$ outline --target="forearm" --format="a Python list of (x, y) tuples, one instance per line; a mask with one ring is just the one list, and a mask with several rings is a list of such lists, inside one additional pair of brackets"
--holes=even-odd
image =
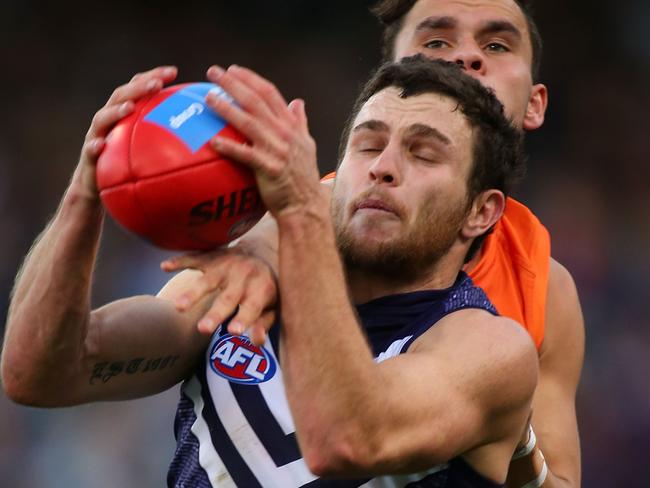
[(280, 222), (280, 284), (283, 325), (282, 360), (285, 384), (303, 453), (313, 469), (318, 470), (323, 456), (335, 457), (349, 446), (350, 436), (356, 436), (349, 428), (353, 425), (355, 432), (364, 432), (363, 420), (369, 416), (355, 416), (355, 412), (367, 412), (364, 406), (377, 377), (372, 375), (375, 366), (371, 352), (361, 331), (349, 300), (341, 262), (336, 247), (328, 213), (324, 216), (310, 216), (306, 220), (290, 219)]
[(99, 201), (77, 190), (77, 186), (73, 183), (66, 193), (55, 216), (37, 241), (28, 255), (17, 278), (9, 310), (2, 359), (2, 374), (4, 386), (10, 396), (19, 401), (37, 391), (45, 393), (55, 384), (65, 380), (65, 376), (78, 358), (83, 355), (88, 340), (89, 298), (91, 279), (103, 217)]
[(579, 486), (568, 480), (554, 474), (547, 462), (540, 448), (536, 446), (531, 453), (518, 459), (514, 459), (510, 464), (506, 486), (508, 488), (535, 488), (539, 487), (548, 488), (576, 488)]

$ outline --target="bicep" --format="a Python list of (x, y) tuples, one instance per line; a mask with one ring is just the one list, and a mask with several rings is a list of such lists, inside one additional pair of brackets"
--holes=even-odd
[(584, 323), (575, 285), (568, 271), (556, 262), (552, 260), (547, 303), (545, 335), (540, 358), (540, 373), (539, 384), (534, 397), (532, 423), (551, 472), (556, 476), (571, 482), (573, 486), (579, 486), (580, 474), (580, 450), (575, 405), (576, 391), (582, 368), (584, 353)]
[(514, 322), (496, 319), (483, 327), (474, 322), (438, 324), (420, 343), (415, 343), (412, 351), (381, 363), (386, 391), (394, 391), (380, 408), (393, 414), (392, 422), (385, 422), (386, 437), (405, 450), (403, 454), (422, 452), (442, 462), (448, 460), (477, 446), (500, 441), (509, 436), (515, 442), (526, 418), (537, 375), (536, 354), (534, 346), (526, 334)]

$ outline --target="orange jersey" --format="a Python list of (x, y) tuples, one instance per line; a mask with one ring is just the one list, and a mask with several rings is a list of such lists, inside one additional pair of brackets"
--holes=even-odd
[[(479, 261), (468, 273), (476, 285), (484, 290), (500, 315), (514, 319), (527, 330), (539, 351), (544, 337), (545, 311), (550, 259), (550, 238), (547, 230), (527, 207), (508, 197), (504, 214), (483, 244)], [(335, 172), (324, 176), (323, 181), (335, 178)]]
[(492, 234), (487, 237), (482, 247), (480, 261), (468, 272), (474, 282), (484, 290), (500, 314), (513, 319), (525, 327), (539, 350), (544, 337), (545, 311), (550, 259), (550, 237), (547, 230), (527, 207), (513, 199), (508, 198), (503, 216), (495, 226)]

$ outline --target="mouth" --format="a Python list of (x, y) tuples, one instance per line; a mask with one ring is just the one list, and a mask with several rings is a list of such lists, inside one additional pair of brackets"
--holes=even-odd
[(386, 213), (392, 214), (396, 216), (399, 216), (395, 208), (384, 200), (379, 199), (375, 198), (362, 198), (354, 207), (355, 213), (359, 211), (366, 211)]

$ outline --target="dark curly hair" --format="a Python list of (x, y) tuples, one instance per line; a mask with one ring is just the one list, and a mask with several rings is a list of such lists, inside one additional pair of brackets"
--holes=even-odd
[[(391, 61), (394, 57), (394, 46), (395, 40), (403, 25), (404, 18), (413, 7), (418, 0), (379, 0), (370, 10), (378, 19), (384, 28), (383, 35), (383, 45), (382, 49), (384, 61)], [(543, 45), (541, 36), (533, 17), (532, 1), (526, 0), (514, 0), (523, 12), (527, 23), (532, 49), (532, 63), (531, 72), (534, 80), (538, 79), (541, 63)]]
[[(339, 150), (339, 160), (342, 160), (353, 123), (362, 107), (373, 95), (388, 87), (396, 87), (401, 89), (400, 97), (405, 98), (426, 93), (435, 93), (449, 97), (457, 102), (457, 107), (465, 116), (470, 124), (475, 130), (473, 145), (473, 165), (468, 181), (468, 202), (472, 202), (479, 193), (491, 189), (498, 189), (508, 196), (515, 183), (525, 175), (525, 161), (523, 145), (523, 132), (515, 127), (510, 120), (506, 118), (503, 107), (492, 91), (470, 76), (457, 64), (441, 60), (431, 60), (419, 54), (394, 62), (388, 62), (379, 67), (366, 84), (357, 99), (342, 134)], [(486, 234), (474, 240), (467, 258), (469, 260), (480, 246)]]

